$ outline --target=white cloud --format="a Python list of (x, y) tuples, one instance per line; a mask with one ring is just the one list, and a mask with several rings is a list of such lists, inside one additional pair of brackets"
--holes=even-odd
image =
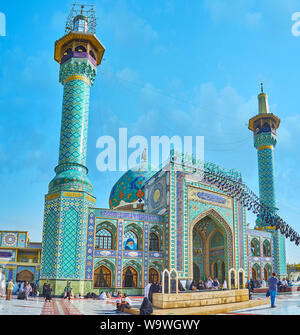
[(108, 30), (109, 32), (113, 31), (114, 36), (117, 42), (117, 43), (130, 47), (138, 45), (146, 45), (158, 39), (158, 34), (156, 30), (143, 18), (139, 17), (132, 11), (128, 9), (125, 3), (121, 1), (117, 1), (114, 5), (109, 11), (105, 12), (103, 8), (100, 5), (98, 11), (100, 17), (99, 22), (101, 29)]
[(138, 73), (137, 73), (133, 70), (127, 67), (116, 73), (116, 77), (120, 80), (123, 81), (132, 82), (136, 81), (139, 77)]
[(257, 12), (251, 13), (250, 12), (246, 14), (246, 22), (248, 26), (252, 28), (257, 26), (261, 21), (262, 17), (262, 13)]
[(204, 6), (209, 12), (211, 17), (214, 22), (233, 22), (238, 23), (247, 27), (248, 28), (252, 28), (256, 27), (261, 21), (262, 17), (262, 13), (254, 11), (257, 7), (256, 3), (252, 0), (245, 1), (237, 0), (233, 0), (229, 1), (225, 0), (216, 0), (212, 1), (210, 0), (204, 0)]

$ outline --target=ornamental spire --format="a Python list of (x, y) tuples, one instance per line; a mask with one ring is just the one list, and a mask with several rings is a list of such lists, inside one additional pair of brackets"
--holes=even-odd
[(259, 114), (268, 114), (269, 112), (268, 97), (266, 93), (264, 93), (263, 88), (263, 83), (261, 83), (261, 92), (258, 96), (259, 112)]

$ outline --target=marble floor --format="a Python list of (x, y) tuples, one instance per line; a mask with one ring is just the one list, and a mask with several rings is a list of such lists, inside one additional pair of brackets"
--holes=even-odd
[[(43, 298), (31, 298), (27, 301), (23, 300), (19, 300), (14, 296), (12, 300), (7, 301), (2, 296), (0, 299), (0, 315), (108, 315), (121, 314), (115, 312), (115, 299), (109, 299), (105, 301), (86, 299), (75, 299), (70, 301), (58, 298), (46, 303)], [(276, 302), (276, 308), (272, 308), (263, 306), (256, 307), (249, 309), (235, 311), (227, 313), (229, 315), (253, 314), (268, 315), (300, 315), (300, 292), (296, 293), (281, 293), (277, 295)], [(131, 297), (133, 303), (133, 307), (139, 308), (142, 301), (143, 297)], [(264, 297), (264, 295), (255, 294), (254, 298)]]
[[(109, 299), (105, 301), (89, 299), (73, 299), (70, 301), (66, 299), (59, 298), (55, 298), (50, 302), (45, 302), (43, 298), (30, 298), (27, 300), (18, 300), (14, 295), (12, 299), (8, 301), (3, 297), (0, 298), (0, 315), (115, 315), (119, 315), (122, 313), (116, 313), (116, 299)], [(143, 297), (130, 297), (133, 303), (133, 307), (139, 308), (141, 304)]]
[[(226, 313), (232, 315), (267, 315), (300, 315), (300, 292), (296, 292), (292, 293), (278, 293), (275, 302), (276, 308), (270, 308), (270, 306), (260, 306), (242, 310), (238, 310)], [(265, 294), (253, 294), (253, 298), (265, 297)]]

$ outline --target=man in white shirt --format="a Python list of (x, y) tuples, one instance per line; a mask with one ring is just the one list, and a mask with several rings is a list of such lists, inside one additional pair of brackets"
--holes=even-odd
[(120, 297), (120, 302), (119, 304), (117, 300), (117, 311), (120, 312), (124, 312), (125, 308), (129, 309), (130, 307), (131, 309), (132, 302), (130, 298), (125, 294), (124, 293), (123, 297)]
[(206, 287), (207, 289), (211, 289), (213, 285), (213, 281), (209, 275), (207, 282), (206, 283)]
[(132, 304), (132, 300), (125, 294), (124, 293), (125, 301), (128, 305), (128, 307), (127, 308), (131, 306)]
[(283, 278), (281, 285), (283, 288), (284, 292), (286, 292), (286, 289), (288, 285), (288, 283), (286, 279), (287, 278)]
[(99, 296), (100, 300), (106, 300), (107, 298), (107, 296), (105, 292), (101, 292), (100, 297)]

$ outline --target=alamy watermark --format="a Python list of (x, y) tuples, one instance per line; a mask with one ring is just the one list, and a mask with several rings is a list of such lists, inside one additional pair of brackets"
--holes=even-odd
[(292, 15), (291, 19), (292, 21), (296, 21), (292, 26), (291, 31), (293, 36), (298, 37), (300, 34), (300, 12), (294, 12)]
[(0, 37), (6, 36), (6, 17), (4, 13), (0, 12)]
[[(142, 162), (148, 162), (149, 166), (146, 164), (144, 168), (148, 170), (150, 166), (157, 169), (163, 166), (165, 162), (169, 159), (172, 151), (176, 152), (177, 158), (181, 155), (182, 159), (187, 158), (190, 162), (198, 163), (204, 161), (204, 136), (197, 136), (194, 138), (191, 136), (183, 136), (183, 138), (177, 135), (175, 135), (170, 138), (167, 136), (151, 136), (150, 143), (145, 136), (133, 136), (128, 139), (127, 128), (120, 128), (118, 140), (111, 136), (103, 136), (99, 137), (96, 143), (96, 148), (101, 150), (96, 159), (96, 166), (99, 171), (126, 171), (138, 165)], [(193, 153), (193, 147), (195, 148)]]

